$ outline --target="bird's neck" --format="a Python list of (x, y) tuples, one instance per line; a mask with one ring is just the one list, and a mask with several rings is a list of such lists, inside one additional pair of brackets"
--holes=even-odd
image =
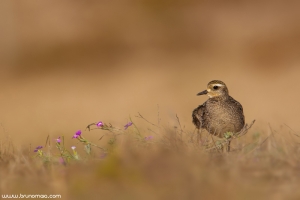
[(221, 96), (217, 96), (210, 98), (212, 101), (226, 101), (229, 97), (229, 95), (219, 95)]

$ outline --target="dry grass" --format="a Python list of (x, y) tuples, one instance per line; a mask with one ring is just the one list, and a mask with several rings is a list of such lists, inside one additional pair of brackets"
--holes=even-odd
[[(134, 118), (138, 122), (124, 131), (116, 128), (109, 130), (90, 130), (100, 135), (105, 135), (97, 143), (105, 148), (106, 156), (103, 156), (103, 150), (92, 147), (92, 154), (88, 155), (79, 150), (80, 160), (71, 160), (65, 165), (59, 162), (58, 158), (60, 155), (54, 144), (42, 149), (45, 154), (43, 157), (34, 156), (34, 152), (26, 150), (14, 152), (10, 141), (2, 141), (0, 164), (0, 189), (2, 194), (61, 194), (63, 199), (161, 199), (298, 199), (300, 194), (297, 188), (300, 183), (298, 178), (300, 174), (299, 166), (300, 160), (298, 154), (300, 150), (297, 139), (299, 135), (286, 126), (282, 126), (282, 130), (275, 131), (270, 127), (268, 132), (260, 132), (250, 129), (247, 135), (233, 140), (232, 152), (226, 153), (208, 150), (196, 144), (192, 139), (193, 132), (181, 127), (180, 123), (174, 127), (155, 124), (149, 124), (146, 131), (138, 129), (139, 120)], [(152, 138), (145, 140), (146, 133), (153, 133)], [(46, 154), (52, 156), (50, 161), (44, 159)], [(78, 144), (77, 149), (82, 148)]]
[[(84, 1), (0, 1), (0, 85), (1, 89), (0, 102), (0, 146), (0, 194), (61, 194), (64, 199), (243, 199), (299, 199), (299, 110), (297, 106), (300, 100), (298, 85), (299, 76), (300, 26), (299, 1), (203, 1), (185, 0), (167, 1)], [(205, 101), (207, 97), (195, 97), (198, 92), (204, 90), (207, 82), (218, 78), (226, 83), (232, 96), (241, 103), (248, 123), (253, 119), (258, 120), (247, 134), (232, 141), (232, 153), (225, 154), (215, 149), (222, 141), (212, 141), (210, 136), (203, 135), (204, 143), (198, 146), (190, 117), (191, 111)], [(71, 147), (76, 141), (71, 139), (72, 133), (95, 119), (102, 119), (115, 125), (124, 125), (127, 117), (139, 111), (144, 114), (151, 124), (140, 118), (132, 117), (136, 127), (132, 126), (125, 132), (121, 130), (106, 131), (96, 130), (83, 132), (83, 136), (105, 150), (93, 147), (91, 155), (86, 154), (81, 143), (76, 144), (81, 160), (73, 160)], [(38, 145), (45, 146), (47, 135), (50, 135), (42, 157), (36, 157), (33, 148)], [(65, 135), (65, 149), (57, 150), (54, 140), (59, 136)], [(162, 116), (168, 113), (173, 120), (168, 124), (165, 117), (156, 116), (156, 104), (160, 104)], [(58, 158), (62, 155), (71, 161), (66, 165), (61, 164)], [(271, 128), (285, 123), (292, 127), (296, 132), (286, 126)], [(180, 116), (180, 124), (173, 111)], [(143, 138), (153, 136), (149, 141)]]

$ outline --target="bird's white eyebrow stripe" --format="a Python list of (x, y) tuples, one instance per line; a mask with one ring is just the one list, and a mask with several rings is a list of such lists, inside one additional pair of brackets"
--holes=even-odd
[(220, 86), (220, 87), (225, 85), (221, 84), (212, 84), (215, 86)]

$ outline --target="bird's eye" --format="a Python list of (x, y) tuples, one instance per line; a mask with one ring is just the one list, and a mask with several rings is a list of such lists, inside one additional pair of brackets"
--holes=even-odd
[(213, 89), (216, 90), (220, 87), (218, 86), (213, 86)]

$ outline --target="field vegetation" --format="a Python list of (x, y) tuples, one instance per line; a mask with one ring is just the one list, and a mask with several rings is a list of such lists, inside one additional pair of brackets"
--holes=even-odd
[[(222, 152), (218, 147), (224, 140), (213, 138), (204, 131), (199, 145), (196, 140), (196, 131), (187, 129), (181, 125), (178, 116), (174, 126), (151, 122), (139, 114), (128, 122), (124, 127), (118, 128), (106, 122), (97, 122), (89, 125), (86, 130), (63, 135), (57, 138), (45, 138), (37, 148), (18, 149), (9, 138), (1, 140), (0, 163), (0, 189), (2, 194), (61, 194), (63, 199), (204, 199), (298, 199), (300, 195), (298, 188), (300, 171), (300, 160), (298, 155), (300, 150), (298, 141), (299, 135), (285, 124), (280, 130), (273, 130), (270, 125), (267, 132), (259, 131), (255, 126), (248, 130), (247, 134), (232, 139), (232, 149), (230, 153)], [(96, 134), (100, 136), (96, 143), (91, 143), (88, 138), (90, 134)], [(77, 146), (69, 146), (70, 140), (77, 140)]]
[[(253, 200), (300, 200), (300, 168), (299, 152), (300, 128), (299, 119), (300, 29), (300, 1), (293, 0), (279, 1), (262, 0), (258, 1), (213, 1), (179, 0), (171, 1), (149, 0), (75, 1), (48, 0), (10, 1), (0, 1), (0, 195), (26, 195), (61, 195), (61, 199), (120, 199), (137, 200), (158, 199)], [(231, 96), (243, 105), (246, 121), (251, 128), (243, 134), (234, 135), (225, 132), (227, 140), (216, 139), (203, 131), (201, 141), (197, 141), (197, 131), (191, 121), (191, 111), (207, 100), (207, 96), (196, 96), (212, 80), (225, 81)], [(223, 152), (221, 148), (228, 140), (232, 140), (230, 153)]]

